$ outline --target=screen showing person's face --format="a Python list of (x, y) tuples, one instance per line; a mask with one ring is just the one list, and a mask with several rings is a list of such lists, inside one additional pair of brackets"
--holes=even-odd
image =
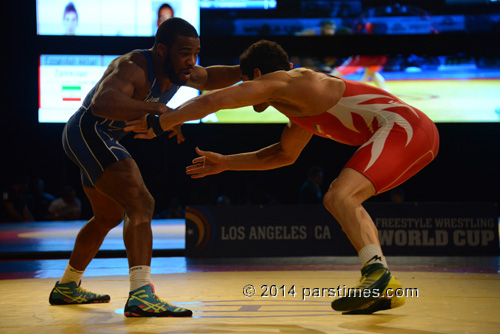
[(65, 14), (63, 19), (63, 23), (65, 30), (65, 34), (68, 35), (74, 35), (78, 24), (78, 18), (76, 13), (71, 11)]
[(174, 16), (173, 12), (171, 9), (167, 8), (164, 8), (159, 11), (157, 25), (158, 26), (166, 20)]

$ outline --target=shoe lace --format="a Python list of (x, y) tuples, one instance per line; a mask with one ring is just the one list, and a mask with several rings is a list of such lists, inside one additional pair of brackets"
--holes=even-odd
[(98, 295), (83, 288), (79, 287), (78, 286), (77, 290), (79, 293), (89, 296), (98, 296)]
[(355, 286), (355, 288), (365, 288), (370, 285), (371, 285), (371, 282), (366, 282), (366, 280), (368, 277), (368, 275), (362, 275), (358, 282)]
[(167, 305), (168, 306), (169, 306), (171, 305), (167, 302), (163, 300), (157, 295), (154, 293), (153, 292), (153, 297), (158, 301), (161, 303), (163, 303)]

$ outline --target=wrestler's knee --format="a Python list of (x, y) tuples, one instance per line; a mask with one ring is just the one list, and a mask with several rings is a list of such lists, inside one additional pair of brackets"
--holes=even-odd
[(115, 213), (101, 212), (99, 213), (94, 213), (94, 219), (96, 223), (100, 227), (109, 231), (119, 225), (123, 220), (123, 212), (121, 213)]
[(334, 215), (336, 218), (345, 206), (346, 201), (350, 200), (350, 194), (342, 189), (342, 188), (335, 185), (333, 182), (329, 189), (326, 193), (323, 198), (323, 203), (326, 209), (333, 215)]
[(155, 204), (155, 200), (145, 186), (143, 186), (130, 192), (130, 196), (129, 196), (125, 205), (125, 211), (127, 215), (131, 218), (146, 218), (150, 219), (153, 214)]

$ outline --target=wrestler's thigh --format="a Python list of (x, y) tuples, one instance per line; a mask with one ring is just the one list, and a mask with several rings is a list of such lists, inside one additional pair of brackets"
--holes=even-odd
[(148, 201), (151, 197), (151, 196), (145, 185), (139, 169), (135, 161), (131, 158), (127, 158), (114, 163), (105, 170), (95, 184), (95, 187), (102, 193), (117, 203), (127, 211), (127, 208), (134, 207), (144, 201)]
[[(418, 130), (414, 132), (410, 141), (408, 143), (408, 134), (404, 131), (400, 131), (397, 129), (390, 132), (385, 139), (385, 142), (380, 140), (363, 147), (358, 150), (349, 161), (346, 166), (354, 169), (366, 176), (374, 185), (378, 194), (391, 189), (399, 185), (407, 180), (414, 175), (429, 163), (435, 157), (431, 150), (431, 146), (425, 134)], [(383, 142), (383, 148), (380, 150), (374, 150), (372, 145), (380, 145)]]

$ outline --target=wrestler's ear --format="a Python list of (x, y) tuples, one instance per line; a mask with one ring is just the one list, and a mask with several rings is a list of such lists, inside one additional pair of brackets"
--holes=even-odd
[(293, 65), (294, 66), (292, 62), (288, 63), (290, 64), (290, 69), (293, 69)]
[(262, 74), (260, 70), (261, 69), (255, 68), (254, 71), (254, 75), (253, 79), (255, 79), (261, 76), (262, 76)]
[(161, 57), (165, 57), (163, 56), (166, 55), (168, 50), (166, 45), (162, 43), (158, 43), (157, 47), (157, 51), (158, 53)]

